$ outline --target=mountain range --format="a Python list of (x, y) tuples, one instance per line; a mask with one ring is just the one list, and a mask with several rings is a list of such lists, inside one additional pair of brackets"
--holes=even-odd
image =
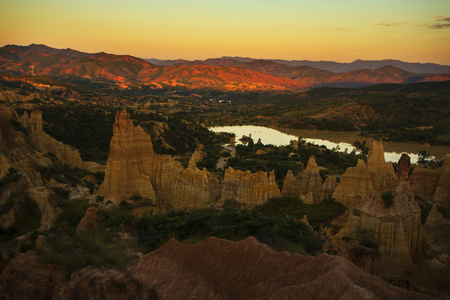
[(429, 81), (443, 81), (450, 80), (450, 66), (431, 64), (407, 63), (396, 60), (368, 61), (358, 60), (348, 64), (329, 62), (266, 60), (236, 57), (227, 57), (190, 61), (181, 59), (168, 61), (153, 59), (143, 59), (127, 55), (118, 55), (102, 53), (87, 53), (69, 49), (57, 49), (42, 45), (32, 44), (28, 46), (6, 45), (0, 49), (0, 73), (20, 75), (33, 74), (59, 78), (70, 77), (77, 77), (108, 82), (122, 89), (137, 87), (144, 85), (155, 89), (172, 88), (197, 89), (210, 89), (228, 91), (251, 91), (274, 90), (279, 91), (302, 90), (318, 87), (360, 87), (382, 83), (407, 83)]

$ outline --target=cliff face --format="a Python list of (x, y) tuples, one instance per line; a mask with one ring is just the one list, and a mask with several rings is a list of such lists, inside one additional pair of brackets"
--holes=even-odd
[(372, 198), (366, 202), (360, 210), (360, 216), (351, 215), (347, 223), (336, 237), (350, 236), (358, 228), (366, 228), (375, 230), (375, 240), (379, 245), (379, 251), (384, 260), (388, 260), (400, 264), (410, 264), (414, 261), (431, 258), (433, 255), (430, 245), (423, 235), (421, 221), (421, 212), (419, 206), (414, 200), (414, 194), (408, 183), (402, 182), (395, 188), (393, 202), (391, 206), (387, 207), (383, 199), (379, 195)]
[(228, 168), (225, 172), (224, 180), (222, 182), (222, 190), (221, 201), (224, 201), (228, 199), (232, 199), (245, 207), (251, 207), (265, 203), (269, 198), (282, 196), (281, 195), (280, 191), (275, 181), (275, 175), (273, 171), (271, 171), (268, 177), (266, 172), (262, 172), (252, 173), (249, 171), (234, 170), (233, 168)]
[(432, 247), (437, 259), (442, 263), (448, 267), (450, 267), (450, 239), (448, 238), (450, 235), (450, 219), (445, 219), (442, 213), (437, 210), (436, 204), (434, 204), (431, 209), (427, 218), (426, 222), (424, 226), (424, 231), (426, 235), (429, 239)]
[(78, 150), (70, 146), (64, 144), (51, 137), (43, 130), (42, 117), (42, 111), (32, 111), (30, 115), (26, 112), (19, 118), (19, 121), (23, 127), (27, 130), (31, 138), (33, 145), (41, 152), (45, 154), (49, 151), (65, 164), (73, 166), (87, 171), (94, 172), (103, 171), (104, 169), (102, 166), (94, 162), (83, 161), (81, 158)]
[(373, 184), (373, 175), (362, 160), (359, 160), (357, 166), (348, 168), (342, 176), (340, 184), (335, 190), (333, 197), (336, 201), (345, 205), (349, 210), (360, 209), (364, 204), (367, 201), (377, 193)]
[(324, 182), (322, 191), (321, 196), (321, 200), (333, 198), (332, 197), (336, 189), (339, 184), (337, 181), (336, 177), (332, 175), (332, 176), (327, 177), (325, 181)]
[(155, 155), (150, 137), (140, 126), (136, 127), (133, 125), (127, 113), (124, 111), (117, 114), (113, 128), (113, 136), (110, 143), (110, 151), (105, 172), (105, 178), (98, 192), (118, 205), (121, 199), (127, 196), (138, 194), (146, 198), (156, 205), (156, 195), (150, 180), (152, 162)]
[(444, 163), (442, 168), (441, 169), (441, 173), (440, 178), (437, 185), (434, 197), (434, 199), (437, 203), (445, 208), (450, 211), (450, 155), (446, 155)]
[(429, 169), (418, 167), (415, 168), (411, 174), (409, 181), (416, 195), (425, 200), (431, 200), (448, 209), (450, 209), (450, 155), (446, 155), (443, 166), (438, 169)]
[(367, 201), (376, 194), (391, 190), (397, 185), (398, 181), (392, 163), (386, 163), (384, 157), (384, 152), (382, 143), (374, 140), (372, 150), (367, 162), (367, 167), (363, 160), (359, 160), (357, 166), (355, 167), (348, 168), (342, 176), (340, 185), (336, 189), (333, 195), (336, 201), (340, 202), (347, 206), (350, 209), (360, 209), (364, 204)]
[(196, 152), (190, 162), (191, 167), (184, 169), (179, 162), (175, 161), (172, 157), (157, 154), (153, 151), (153, 147), (150, 136), (139, 126), (135, 127), (132, 123), (127, 113), (124, 111), (117, 114), (113, 129), (113, 137), (110, 144), (110, 152), (106, 168), (105, 179), (97, 193), (112, 201), (117, 205), (123, 200), (135, 194), (142, 196), (151, 202), (152, 206), (158, 206), (163, 209), (201, 208), (216, 202), (219, 196), (218, 181), (212, 174), (205, 170), (201, 171), (195, 167), (196, 163), (200, 158), (201, 149)]
[(220, 195), (220, 186), (218, 180), (210, 173), (206, 169), (200, 170), (197, 168), (189, 168), (181, 171), (173, 182), (170, 192), (172, 201), (168, 201), (172, 209), (182, 209), (184, 208), (191, 209), (207, 207), (216, 203)]
[(27, 141), (23, 132), (16, 129), (13, 125), (17, 117), (14, 112), (7, 107), (0, 104), (0, 180), (2, 180), (0, 191), (0, 205), (2, 209), (0, 217), (0, 226), (7, 228), (16, 225), (16, 217), (24, 206), (29, 206), (28, 201), (36, 203), (41, 213), (41, 220), (44, 226), (50, 225), (56, 216), (57, 210), (52, 206), (48, 200), (48, 190), (42, 187), (43, 181), (38, 170), (39, 167), (47, 167), (51, 165), (51, 161), (30, 145)]

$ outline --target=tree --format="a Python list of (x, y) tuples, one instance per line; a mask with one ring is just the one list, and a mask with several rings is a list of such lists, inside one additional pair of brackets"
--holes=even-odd
[(418, 157), (418, 161), (422, 163), (426, 162), (426, 161), (430, 160), (431, 156), (431, 155), (427, 150), (423, 150), (419, 152)]

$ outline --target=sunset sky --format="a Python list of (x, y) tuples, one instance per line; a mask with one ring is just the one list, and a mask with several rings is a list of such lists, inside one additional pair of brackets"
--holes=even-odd
[(225, 1), (203, 0), (106, 0), (0, 0), (0, 47), (7, 44), (28, 45), (32, 43), (43, 44), (57, 48), (70, 48), (86, 52), (105, 52), (117, 54), (127, 54), (144, 58), (175, 59), (201, 59), (225, 56), (245, 56), (254, 58), (312, 60), (331, 60), (341, 62), (350, 62), (357, 59), (397, 59), (410, 62), (430, 62), (450, 65), (450, 0), (382, 0), (372, 1), (350, 0), (229, 0)]

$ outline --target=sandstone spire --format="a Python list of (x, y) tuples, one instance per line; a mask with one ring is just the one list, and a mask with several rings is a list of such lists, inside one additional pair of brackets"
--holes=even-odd
[(323, 184), (322, 183), (322, 179), (319, 173), (318, 166), (313, 155), (309, 159), (306, 169), (301, 174), (302, 178), (299, 195), (307, 195), (310, 193), (312, 194), (313, 202), (316, 203), (321, 201), (322, 188)]
[(139, 126), (135, 127), (131, 122), (129, 114), (128, 115), (125, 110), (116, 114), (115, 121), (113, 128), (113, 136), (110, 143), (110, 152), (107, 163), (105, 174), (105, 178), (98, 192), (99, 194), (110, 198), (117, 206), (123, 197), (137, 194), (149, 199), (152, 203), (156, 205), (156, 197), (150, 177), (152, 159), (155, 154), (153, 148), (150, 136)]
[(299, 198), (299, 196), (301, 185), (301, 180), (297, 179), (293, 173), (292, 170), (288, 170), (283, 185), (282, 193), (281, 191), (282, 196)]
[(367, 166), (370, 171), (374, 174), (377, 180), (374, 183), (376, 189), (380, 191), (384, 191), (389, 190), (396, 186), (398, 180), (397, 180), (392, 163), (386, 163), (384, 156), (384, 149), (382, 143), (373, 139), (373, 146), (372, 144), (371, 154), (367, 161)]
[(342, 176), (340, 184), (335, 190), (333, 197), (336, 201), (345, 205), (349, 210), (360, 209), (364, 204), (367, 201), (377, 193), (373, 184), (373, 175), (366, 166), (363, 160), (358, 160), (357, 166), (348, 168)]
[(398, 162), (397, 167), (397, 176), (400, 181), (402, 181), (407, 180), (410, 169), (410, 158), (408, 154), (405, 153), (404, 152)]

